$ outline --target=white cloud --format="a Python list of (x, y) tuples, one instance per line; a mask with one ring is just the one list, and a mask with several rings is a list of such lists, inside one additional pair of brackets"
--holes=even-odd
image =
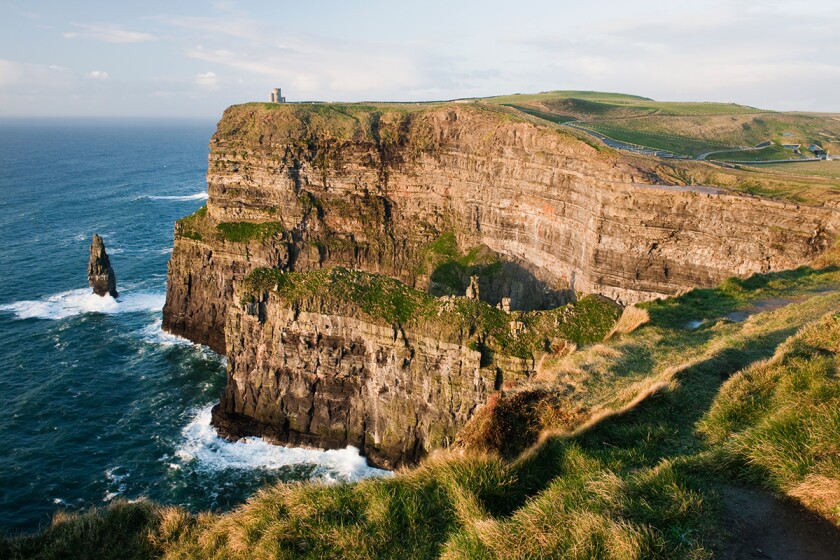
[(151, 41), (157, 38), (149, 33), (125, 30), (122, 26), (114, 24), (74, 24), (72, 25), (82, 31), (63, 32), (62, 36), (68, 39), (82, 38), (96, 40), (111, 43), (137, 43)]
[(84, 76), (89, 79), (100, 80), (105, 80), (109, 78), (109, 73), (106, 71), (96, 70), (92, 70), (92, 71), (85, 73)]
[(219, 84), (219, 80), (217, 75), (211, 71), (206, 72), (198, 74), (195, 78), (195, 82), (201, 87), (205, 89), (212, 90), (218, 89)]

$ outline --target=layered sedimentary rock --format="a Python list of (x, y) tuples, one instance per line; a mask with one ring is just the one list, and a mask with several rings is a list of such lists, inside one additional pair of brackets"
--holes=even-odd
[(115, 298), (118, 296), (116, 285), (116, 277), (105, 248), (104, 242), (99, 234), (94, 234), (90, 248), (90, 255), (88, 267), (88, 278), (90, 287), (93, 289), (93, 293), (100, 296), (110, 295)]
[(213, 424), (227, 437), (257, 435), (278, 443), (334, 448), (352, 445), (362, 450), (373, 464), (390, 468), (415, 461), (434, 448), (449, 445), (455, 434), (495, 388), (496, 369), (480, 367), (481, 353), (466, 346), (466, 339), (443, 340), (430, 334), (379, 324), (367, 318), (354, 318), (358, 311), (354, 309), (337, 310), (332, 313), (299, 312), (270, 297), (260, 303), (265, 311), (261, 317), (253, 307), (250, 312), (232, 309), (226, 331), (231, 347), (228, 357), (231, 375), (221, 403), (213, 411)]
[[(551, 307), (583, 293), (600, 294), (624, 304), (675, 294), (690, 287), (712, 285), (728, 277), (789, 268), (809, 262), (833, 241), (838, 228), (834, 211), (726, 193), (711, 188), (662, 185), (654, 171), (553, 129), (518, 120), (505, 113), (466, 103), (408, 110), (357, 106), (248, 104), (227, 110), (211, 143), (208, 174), (209, 199), (206, 209), (178, 223), (170, 266), (164, 327), (224, 353), (237, 340), (237, 355), (229, 361), (229, 384), (225, 407), (242, 395), (251, 396), (216, 419), (231, 436), (259, 433), (281, 441), (331, 446), (368, 440), (367, 416), (379, 400), (373, 396), (384, 371), (368, 365), (383, 347), (374, 341), (388, 337), (389, 327), (380, 332), (350, 316), (298, 315), (279, 304), (270, 305), (271, 329), (236, 312), (229, 318), (237, 282), (258, 267), (305, 271), (341, 265), (391, 277), (419, 289), (452, 293), (470, 284), (470, 255), (486, 252), (501, 264), (478, 273), (481, 298), (517, 309)], [(400, 347), (423, 348), (427, 377), (440, 372), (444, 361), (473, 359), (461, 346), (434, 346), (434, 333), (399, 333)], [(408, 436), (370, 451), (399, 462), (427, 444)], [(351, 393), (362, 400), (341, 423), (326, 419), (319, 411), (335, 406)], [(273, 405), (296, 410), (298, 420), (265, 424)], [(402, 370), (385, 360), (406, 386), (416, 387), (421, 370)], [(481, 399), (487, 383), (482, 388), (455, 402), (457, 410), (469, 410), (469, 399)], [(475, 372), (450, 368), (462, 391)], [(412, 389), (399, 398), (424, 411), (419, 394)], [(285, 333), (299, 332), (300, 337), (284, 340), (275, 336), (281, 323)], [(323, 338), (328, 325), (342, 332), (338, 339)], [(450, 238), (457, 249), (441, 249)], [(393, 345), (385, 354), (398, 357)]]

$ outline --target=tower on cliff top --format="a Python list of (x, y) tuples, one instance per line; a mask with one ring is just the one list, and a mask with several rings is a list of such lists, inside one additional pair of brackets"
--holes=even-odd
[(281, 88), (274, 88), (270, 95), (270, 103), (285, 103), (285, 98), (281, 94)]

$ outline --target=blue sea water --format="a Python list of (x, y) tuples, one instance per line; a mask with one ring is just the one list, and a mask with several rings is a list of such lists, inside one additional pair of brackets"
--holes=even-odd
[[(384, 474), (368, 467), (356, 450), (316, 451), (272, 446), (255, 439), (230, 444), (218, 438), (209, 423), (211, 406), (217, 401), (225, 381), (225, 360), (207, 349), (161, 331), (161, 316), (174, 221), (195, 211), (206, 199), (207, 146), (215, 123), (192, 121), (36, 121), (0, 120), (0, 400), (0, 531), (12, 534), (45, 526), (56, 509), (80, 510), (115, 500), (147, 497), (164, 503), (179, 504), (193, 511), (227, 509), (238, 504), (267, 482), (308, 478), (345, 479)], [(85, 275), (92, 233), (102, 234), (116, 274), (120, 294), (117, 300), (91, 295)]]

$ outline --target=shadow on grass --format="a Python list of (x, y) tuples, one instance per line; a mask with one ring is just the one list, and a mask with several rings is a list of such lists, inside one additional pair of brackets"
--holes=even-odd
[(649, 467), (663, 460), (680, 461), (701, 450), (704, 444), (695, 434), (696, 423), (705, 415), (714, 400), (723, 381), (736, 372), (759, 360), (771, 357), (778, 346), (797, 331), (796, 326), (776, 330), (748, 339), (738, 348), (726, 348), (706, 360), (678, 372), (675, 378), (678, 385), (674, 390), (653, 395), (625, 414), (607, 419), (575, 438), (549, 437), (525, 458), (512, 464), (511, 473), (517, 480), (516, 490), (511, 492), (504, 508), (492, 510), (501, 516), (520, 508), (528, 498), (544, 490), (555, 477), (563, 475), (560, 470), (568, 444), (575, 445), (616, 472), (625, 473), (638, 468)]
[(828, 281), (827, 275), (837, 272), (840, 268), (835, 265), (820, 269), (801, 267), (793, 270), (762, 274), (757, 274), (745, 279), (731, 278), (714, 288), (695, 289), (681, 296), (640, 305), (650, 313), (651, 324), (672, 328), (683, 329), (689, 322), (720, 318), (743, 306), (766, 297), (777, 297), (794, 296), (800, 293), (807, 293), (809, 287), (813, 287), (821, 281)]

